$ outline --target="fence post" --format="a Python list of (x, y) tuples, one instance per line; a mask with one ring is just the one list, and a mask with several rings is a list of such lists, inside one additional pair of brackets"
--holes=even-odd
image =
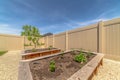
[(23, 51), (25, 48), (25, 36), (22, 37), (23, 41)]
[(53, 37), (53, 47), (55, 47), (54, 44), (55, 44), (54, 41), (54, 34)]
[(98, 37), (99, 41), (98, 39), (99, 43), (98, 41), (99, 49), (99, 53), (103, 53), (104, 46), (103, 42), (104, 40), (104, 36), (103, 38), (104, 34), (104, 25), (103, 21), (100, 21), (98, 27), (99, 35), (98, 33), (99, 39)]
[(66, 31), (66, 44), (65, 47), (66, 45), (66, 50), (68, 50), (68, 31)]
[(46, 47), (48, 48), (48, 35), (47, 38), (47, 43)]

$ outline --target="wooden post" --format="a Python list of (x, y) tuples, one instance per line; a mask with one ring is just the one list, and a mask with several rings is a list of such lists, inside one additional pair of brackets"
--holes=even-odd
[(98, 30), (99, 28), (98, 32), (99, 30), (98, 37), (99, 35), (98, 40), (99, 38), (98, 42), (99, 40), (98, 44), (99, 48), (99, 53), (103, 53), (104, 46), (103, 42), (104, 44), (104, 26), (103, 21), (100, 21), (98, 27), (99, 25)]
[(68, 31), (66, 31), (66, 44), (65, 47), (66, 45), (66, 50), (68, 50)]

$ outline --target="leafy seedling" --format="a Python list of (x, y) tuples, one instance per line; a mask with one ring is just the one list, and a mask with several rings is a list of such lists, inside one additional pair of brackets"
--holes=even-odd
[(89, 51), (88, 53), (87, 51), (87, 56), (88, 58), (93, 55), (93, 53)]
[(62, 59), (64, 55), (64, 51), (62, 51), (61, 53), (61, 57)]
[(81, 53), (80, 53), (74, 57), (74, 59), (77, 63), (78, 62), (82, 63), (87, 61), (85, 54)]
[(53, 47), (54, 46), (49, 46), (48, 48), (50, 51)]
[(75, 49), (72, 49), (72, 55), (75, 55)]
[(55, 61), (54, 60), (50, 61), (50, 63), (49, 68), (51, 72), (55, 72)]

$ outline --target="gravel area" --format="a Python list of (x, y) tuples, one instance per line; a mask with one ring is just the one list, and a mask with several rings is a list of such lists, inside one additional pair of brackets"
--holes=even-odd
[(17, 79), (18, 77), (18, 68), (20, 56), (20, 51), (10, 51), (5, 54), (1, 56), (0, 57), (0, 80), (19, 80)]
[(93, 79), (91, 80), (120, 80), (120, 62), (112, 60), (106, 59), (104, 59), (103, 62), (103, 66), (102, 66), (97, 70), (99, 70), (97, 75), (93, 77)]

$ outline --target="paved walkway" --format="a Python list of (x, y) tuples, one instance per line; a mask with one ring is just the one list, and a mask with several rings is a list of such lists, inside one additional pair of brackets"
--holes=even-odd
[(9, 52), (1, 56), (0, 57), (0, 80), (19, 80), (17, 79), (18, 75), (18, 67), (20, 56), (20, 51), (9, 51)]
[(120, 80), (120, 62), (112, 60), (106, 59), (104, 59), (103, 62), (103, 66), (100, 67), (97, 75), (93, 77), (93, 80)]
[[(0, 56), (0, 80), (17, 80), (18, 74), (18, 68), (20, 56), (20, 51), (11, 51), (7, 53), (2, 56)], [(102, 65), (99, 70), (97, 75), (93, 77), (93, 80), (120, 80), (120, 62), (115, 61), (107, 59), (104, 59), (103, 63), (103, 67)]]

